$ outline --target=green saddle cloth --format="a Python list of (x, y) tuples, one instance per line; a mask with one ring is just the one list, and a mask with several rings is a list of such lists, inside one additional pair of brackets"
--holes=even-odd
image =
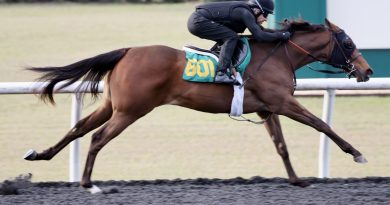
[[(193, 49), (191, 48), (185, 47), (183, 48), (186, 53), (186, 60), (187, 62), (183, 74), (182, 78), (187, 81), (198, 82), (205, 82), (210, 83), (214, 82), (215, 73), (218, 63), (218, 56), (210, 52), (206, 52)], [(250, 61), (251, 57), (251, 53), (248, 39), (244, 36), (241, 40), (247, 49), (246, 55), (242, 57), (239, 63), (235, 66), (237, 71), (242, 77)]]

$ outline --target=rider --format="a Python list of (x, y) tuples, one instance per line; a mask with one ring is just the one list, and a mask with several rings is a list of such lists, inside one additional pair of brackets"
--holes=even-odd
[(272, 0), (250, 0), (247, 2), (235, 1), (208, 3), (202, 4), (197, 6), (195, 12), (193, 12), (188, 21), (188, 29), (192, 34), (201, 38), (215, 41), (217, 44), (222, 45), (218, 65), (216, 70), (215, 83), (221, 83), (238, 84), (233, 74), (230, 77), (227, 73), (229, 68), (231, 72), (231, 59), (236, 45), (239, 39), (239, 35), (236, 33), (242, 33), (247, 27), (256, 40), (262, 42), (271, 42), (281, 40), (287, 41), (290, 37), (290, 32), (273, 32), (267, 31), (260, 25), (266, 21), (269, 14), (273, 14), (274, 4)]

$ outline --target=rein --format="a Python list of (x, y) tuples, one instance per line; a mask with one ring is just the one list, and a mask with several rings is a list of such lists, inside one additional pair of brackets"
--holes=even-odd
[[(287, 42), (289, 43), (299, 51), (307, 56), (308, 56), (314, 59), (315, 60), (325, 64), (328, 64), (314, 56), (305, 49), (300, 46), (294, 42), (290, 40)], [(343, 71), (333, 71), (321, 69), (313, 68), (312, 66), (308, 65), (305, 66), (312, 70), (318, 72), (330, 74), (335, 74), (346, 73)], [(291, 67), (292, 65), (287, 48), (287, 45), (285, 45), (285, 50), (290, 62)]]
[(258, 125), (264, 124), (270, 117), (270, 116), (274, 114), (272, 113), (270, 113), (267, 117), (266, 119), (262, 119), (261, 121), (256, 121), (246, 118), (245, 117), (241, 115), (241, 116), (239, 117), (243, 119), (239, 119), (235, 118), (229, 114), (228, 116), (233, 120), (243, 122), (248, 122)]
[[(294, 86), (293, 94), (295, 92), (296, 86), (297, 85), (296, 78), (295, 70), (293, 65), (291, 61), (291, 57), (290, 56), (287, 48), (287, 44), (285, 44), (284, 49), (285, 47), (285, 52), (289, 63), (293, 74)], [(302, 50), (303, 52), (307, 52), (306, 50)], [(312, 55), (309, 53), (307, 53), (307, 55)]]
[[(288, 42), (292, 47), (297, 49), (300, 52), (310, 57), (316, 61), (329, 65), (336, 68), (342, 69), (342, 71), (334, 71), (318, 69), (311, 67), (313, 66), (305, 65), (308, 67), (312, 70), (318, 72), (330, 74), (334, 74), (347, 73), (347, 77), (349, 78), (353, 75), (351, 74), (356, 71), (354, 64), (352, 64), (358, 57), (362, 55), (363, 54), (359, 53), (356, 55), (350, 58), (347, 57), (344, 50), (340, 44), (338, 37), (337, 39), (337, 34), (346, 35), (344, 31), (337, 33), (333, 32), (335, 31), (331, 31), (331, 36), (329, 42), (334, 41), (337, 46), (337, 47), (333, 46), (333, 49), (329, 52), (328, 56), (331, 58), (325, 61), (318, 58), (299, 45), (294, 42), (290, 40)], [(341, 53), (344, 58), (344, 62), (343, 64), (337, 63), (331, 62), (339, 59), (333, 59), (335, 58), (334, 53), (338, 51), (341, 52)], [(287, 47), (287, 45), (285, 45), (285, 49), (287, 57), (289, 58), (290, 64), (292, 66)], [(294, 78), (295, 76), (295, 70), (294, 72)], [(337, 48), (337, 50), (334, 49)]]
[(247, 81), (254, 78), (253, 75), (259, 71), (270, 57), (271, 57), (282, 44), (282, 41), (279, 41), (279, 42), (268, 54), (262, 61), (260, 65), (256, 68), (257, 69), (253, 71), (255, 72), (250, 73), (248, 77), (243, 81), (242, 85), (240, 85), (240, 90), (247, 82)]

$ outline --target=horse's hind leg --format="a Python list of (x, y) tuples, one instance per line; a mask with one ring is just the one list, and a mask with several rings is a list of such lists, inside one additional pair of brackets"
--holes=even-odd
[(86, 163), (81, 182), (81, 186), (85, 188), (92, 188), (91, 177), (95, 160), (98, 153), (106, 144), (121, 133), (124, 129), (137, 120), (140, 116), (132, 115), (127, 113), (119, 112), (114, 112), (114, 113), (110, 120), (102, 127), (96, 132), (92, 136), (91, 144), (88, 153)]
[(282, 109), (279, 114), (284, 115), (292, 119), (312, 127), (321, 132), (325, 134), (342, 149), (345, 153), (349, 153), (354, 157), (354, 161), (360, 163), (366, 163), (367, 161), (358, 150), (357, 150), (351, 145), (335, 133), (327, 124), (317, 117), (310, 112), (298, 103), (297, 99), (291, 98), (283, 105)]
[(279, 116), (275, 114), (271, 114), (267, 112), (261, 112), (257, 113), (262, 119), (266, 120), (264, 125), (268, 132), (271, 137), (271, 138), (275, 145), (275, 147), (278, 153), (281, 157), (283, 161), (285, 168), (286, 168), (290, 183), (297, 186), (304, 187), (305, 187), (311, 184), (306, 182), (299, 179), (296, 174), (292, 166), (289, 158), (289, 154), (287, 148), (282, 131)]
[(32, 150), (26, 153), (24, 159), (32, 161), (33, 160), (49, 160), (55, 156), (59, 152), (72, 141), (83, 136), (87, 133), (96, 128), (100, 126), (104, 123), (111, 117), (112, 113), (112, 108), (111, 101), (106, 98), (101, 106), (91, 114), (81, 120), (55, 145), (40, 153), (38, 153)]

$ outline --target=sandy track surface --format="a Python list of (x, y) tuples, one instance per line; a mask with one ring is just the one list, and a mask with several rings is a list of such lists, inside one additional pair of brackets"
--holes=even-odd
[(224, 180), (219, 179), (167, 180), (139, 181), (97, 181), (95, 184), (105, 191), (103, 193), (91, 194), (76, 183), (60, 182), (50, 182), (32, 183), (27, 180), (6, 181), (2, 183), (0, 191), (0, 204), (96, 204), (225, 204), (323, 204), (390, 204), (390, 177), (349, 178), (343, 179), (328, 179), (304, 178), (313, 185), (306, 188), (302, 188), (289, 185), (286, 179), (254, 177), (249, 179), (236, 178)]

